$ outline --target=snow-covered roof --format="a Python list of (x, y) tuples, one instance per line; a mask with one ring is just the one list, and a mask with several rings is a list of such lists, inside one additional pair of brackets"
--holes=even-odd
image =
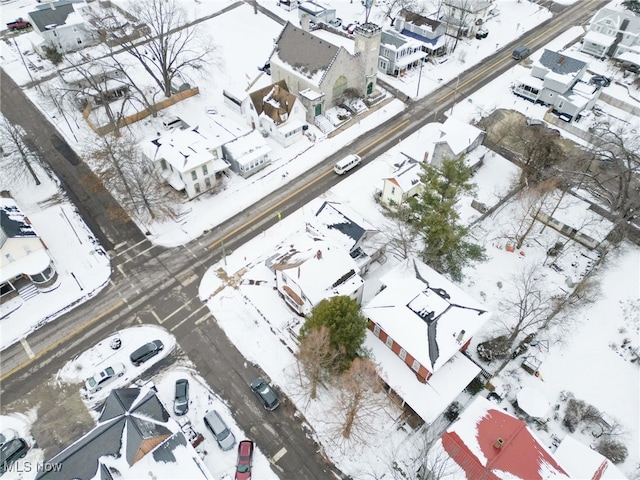
[(585, 34), (584, 39), (585, 42), (589, 42), (607, 47), (611, 46), (615, 41), (615, 36), (610, 36), (603, 33), (591, 30)]
[(407, 160), (400, 165), (396, 171), (394, 171), (392, 176), (385, 178), (400, 188), (403, 192), (407, 192), (416, 186), (420, 181), (420, 174), (422, 173), (422, 169), (417, 161)]
[(325, 95), (321, 92), (316, 91), (309, 88), (299, 92), (299, 95), (311, 101), (314, 101), (320, 99), (320, 98)]
[(9, 198), (0, 197), (0, 248), (8, 238), (38, 237), (35, 231), (24, 214), (13, 199)]
[(61, 0), (37, 6), (36, 10), (29, 12), (28, 15), (39, 31), (44, 31), (46, 26), (53, 25), (67, 25), (77, 23), (84, 23), (81, 17), (73, 15), (76, 12), (74, 4), (80, 4), (84, 5), (84, 1)]
[(277, 125), (284, 123), (288, 118), (297, 100), (295, 95), (289, 92), (285, 80), (280, 81), (250, 93), (251, 101), (256, 111), (257, 115), (264, 115), (269, 118)]
[(460, 478), (474, 479), (481, 478), (497, 479), (501, 478), (529, 480), (537, 480), (570, 478), (557, 460), (535, 436), (523, 421), (500, 409), (484, 397), (479, 396), (467, 407), (457, 420), (446, 431), (437, 443), (462, 470)]
[(276, 48), (271, 62), (278, 61), (285, 67), (296, 73), (305, 77), (316, 85), (320, 84), (327, 70), (342, 47), (338, 47), (326, 41), (287, 22), (282, 32), (276, 42)]
[(406, 351), (410, 354), (431, 372), (437, 372), (484, 324), (490, 316), (483, 306), (447, 279), (420, 261), (408, 258), (380, 279), (386, 287), (371, 300), (363, 309), (364, 315), (381, 328)]
[(280, 247), (271, 261), (272, 268), (282, 271), (291, 270), (289, 275), (297, 284), (313, 306), (326, 298), (342, 295), (349, 295), (363, 285), (364, 281), (358, 274), (358, 266), (346, 250), (335, 245), (323, 238), (313, 237), (305, 233), (301, 234), (290, 240)]
[(563, 439), (554, 453), (555, 457), (572, 478), (579, 479), (620, 480), (626, 478), (624, 474), (608, 459), (569, 435), (566, 435)]
[[(215, 161), (215, 157), (211, 152), (215, 150), (233, 138), (232, 134), (221, 128), (212, 133), (198, 126), (184, 130), (176, 128), (162, 135), (144, 141), (141, 145), (144, 154), (154, 162), (164, 159), (176, 170), (180, 172), (188, 172), (205, 164)], [(217, 163), (224, 170), (228, 166)]]
[(234, 160), (241, 165), (249, 164), (254, 160), (263, 156), (271, 152), (272, 150), (262, 135), (257, 130), (253, 130), (246, 135), (239, 137), (232, 141), (225, 144), (225, 148)]
[(446, 142), (455, 156), (459, 155), (465, 151), (478, 137), (484, 133), (481, 129), (460, 120), (452, 116), (449, 116), (441, 128), (442, 136), (437, 142)]
[(378, 230), (358, 213), (347, 205), (341, 203), (325, 201), (315, 214), (315, 219), (314, 224), (322, 229), (322, 233), (335, 244), (341, 247), (347, 252), (351, 252), (361, 243), (366, 232), (378, 232)]

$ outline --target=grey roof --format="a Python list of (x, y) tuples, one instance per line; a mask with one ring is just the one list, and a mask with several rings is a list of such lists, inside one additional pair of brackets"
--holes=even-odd
[(356, 244), (362, 237), (365, 231), (365, 229), (346, 216), (331, 202), (325, 201), (316, 213), (316, 217), (321, 217), (322, 211), (326, 208), (334, 210), (344, 221), (337, 223), (329, 223), (325, 224), (328, 229), (334, 229), (340, 232), (354, 240)]
[(187, 442), (186, 437), (180, 432), (176, 432), (169, 438), (156, 448), (152, 453), (153, 457), (156, 462), (176, 462), (176, 458), (174, 454), (175, 447), (186, 446)]
[[(146, 443), (147, 439), (157, 439), (161, 442), (175, 434), (165, 424), (170, 417), (153, 391), (148, 391), (145, 395), (141, 395), (141, 390), (137, 388), (114, 389), (105, 402), (97, 426), (86, 435), (51, 459), (50, 462), (61, 465), (61, 471), (42, 473), (35, 478), (50, 480), (58, 479), (63, 480), (73, 479), (88, 480), (98, 476), (105, 479), (110, 478), (110, 473), (99, 460), (102, 456), (112, 456), (117, 457), (124, 454), (130, 466), (150, 449), (156, 446), (157, 442)], [(166, 449), (182, 444), (178, 440), (173, 440)], [(179, 432), (175, 432), (181, 436), (185, 437)], [(170, 458), (167, 453), (164, 458)]]
[(298, 28), (288, 21), (276, 42), (276, 50), (277, 54), (282, 61), (291, 66), (294, 70), (311, 79), (317, 71), (328, 69), (340, 48)]
[(69, 15), (74, 12), (73, 4), (78, 2), (64, 1), (57, 1), (45, 6), (43, 5), (36, 10), (29, 12), (29, 16), (38, 29), (38, 30), (43, 31), (47, 25), (55, 24), (58, 25), (64, 25)]
[(37, 235), (30, 224), (28, 223), (24, 214), (13, 201), (6, 201), (6, 203), (3, 202), (0, 206), (0, 227), (5, 236), (9, 238), (32, 237), (37, 237)]
[(380, 40), (381, 45), (392, 45), (395, 47), (399, 47), (407, 43), (407, 39), (403, 38), (396, 34), (390, 33), (384, 30), (381, 34), (381, 42)]
[(572, 58), (560, 53), (545, 49), (539, 61), (546, 68), (555, 73), (562, 75), (576, 73), (585, 67), (586, 63), (582, 61)]
[(424, 16), (420, 14), (412, 12), (408, 10), (403, 8), (398, 15), (404, 17), (405, 21), (413, 24), (419, 26), (428, 25), (434, 30), (440, 26), (441, 22)]

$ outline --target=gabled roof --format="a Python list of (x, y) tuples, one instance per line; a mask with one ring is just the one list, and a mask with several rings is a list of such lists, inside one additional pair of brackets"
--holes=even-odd
[(394, 172), (392, 176), (384, 179), (390, 181), (400, 188), (404, 194), (420, 183), (420, 176), (423, 172), (418, 162), (412, 159), (407, 159), (402, 162)]
[(75, 12), (73, 3), (85, 3), (83, 2), (76, 2), (65, 0), (61, 1), (57, 1), (50, 4), (38, 6), (36, 10), (29, 12), (29, 16), (39, 31), (43, 31), (47, 25), (65, 25), (69, 16), (70, 15)]
[(424, 27), (425, 25), (431, 27), (432, 32), (436, 30), (442, 23), (436, 20), (429, 18), (417, 13), (415, 13), (403, 8), (398, 15), (405, 19), (405, 21), (417, 26)]
[(484, 133), (481, 129), (452, 117), (448, 117), (444, 124), (441, 127), (441, 138), (435, 141), (434, 143), (446, 142), (449, 146), (454, 155), (461, 155), (478, 137)]
[(436, 445), (445, 451), (460, 469), (456, 478), (497, 480), (507, 478), (511, 479), (534, 480), (569, 478), (567, 473), (546, 447), (535, 436), (523, 421), (500, 409), (484, 397), (479, 396), (469, 405), (456, 422), (449, 427)]
[(563, 439), (554, 453), (554, 457), (561, 463), (566, 471), (570, 474), (571, 478), (579, 479), (602, 480), (619, 480), (627, 478), (610, 460), (591, 448), (575, 439), (568, 434)]
[(295, 95), (289, 92), (286, 81), (282, 80), (273, 84), (260, 89), (250, 94), (250, 98), (258, 115), (263, 114), (271, 119), (277, 125), (286, 122), (292, 110), (297, 99)]
[(247, 134), (237, 138), (229, 142), (224, 145), (228, 155), (239, 164), (244, 165), (249, 164), (258, 158), (262, 157), (271, 153), (272, 149), (267, 143), (264, 137), (256, 130), (252, 130)]
[(601, 23), (603, 23), (608, 20), (612, 21), (615, 28), (620, 29), (624, 20), (628, 20), (625, 30), (629, 33), (634, 34), (640, 33), (640, 16), (636, 15), (632, 12), (623, 8), (624, 7), (615, 8), (603, 7), (594, 14), (589, 25), (590, 29)]
[[(96, 427), (83, 437), (51, 459), (51, 462), (61, 465), (61, 470), (56, 472), (44, 472), (36, 478), (41, 479), (67, 479), (71, 478), (83, 480), (93, 479), (98, 475), (102, 478), (110, 472), (104, 468), (104, 463), (123, 457), (129, 467), (133, 465), (162, 444), (164, 451), (181, 443), (175, 441), (165, 446), (163, 442), (177, 434), (183, 436), (176, 427), (174, 432), (169, 425), (169, 415), (153, 391), (136, 388), (114, 389), (105, 402)], [(166, 452), (158, 455), (168, 459)]]
[(351, 252), (361, 243), (366, 232), (379, 232), (376, 228), (355, 211), (346, 205), (338, 202), (333, 202), (325, 201), (315, 214), (316, 220), (315, 224), (319, 224), (322, 228), (322, 233), (338, 246), (342, 246), (347, 252)]
[(374, 323), (378, 325), (403, 348), (430, 371), (434, 373), (448, 361), (484, 324), (490, 316), (483, 306), (451, 282), (423, 263), (414, 259), (407, 259), (381, 278), (381, 281), (386, 287), (373, 298), (363, 309), (363, 314)]
[(295, 26), (289, 22), (287, 22), (276, 42), (275, 55), (285, 64), (286, 64), (296, 72), (312, 80), (316, 85), (320, 84), (325, 73), (342, 47), (338, 47), (325, 41), (318, 37)]
[(577, 73), (586, 66), (586, 62), (572, 58), (560, 53), (545, 49), (539, 60), (540, 64), (552, 72), (561, 75), (573, 74)]

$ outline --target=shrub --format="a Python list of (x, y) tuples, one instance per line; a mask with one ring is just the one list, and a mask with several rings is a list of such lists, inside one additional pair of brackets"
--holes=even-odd
[(596, 445), (595, 450), (615, 464), (618, 464), (624, 462), (628, 455), (628, 448), (622, 443), (609, 437), (602, 437)]

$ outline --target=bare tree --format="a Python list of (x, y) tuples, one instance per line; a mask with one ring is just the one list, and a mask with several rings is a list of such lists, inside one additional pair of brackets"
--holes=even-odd
[(382, 235), (385, 241), (386, 251), (400, 259), (405, 259), (411, 256), (418, 254), (420, 250), (418, 239), (419, 235), (417, 231), (413, 226), (402, 219), (399, 215), (394, 212), (389, 212), (385, 215), (387, 219), (382, 230)]
[(421, 14), (425, 12), (425, 5), (417, 0), (392, 0), (387, 2), (378, 4), (379, 7), (376, 15), (383, 21), (389, 18), (390, 22), (390, 25), (393, 26), (398, 15), (398, 14), (404, 10), (406, 14)]
[(515, 222), (513, 236), (516, 243), (515, 248), (520, 249), (535, 226), (536, 218), (540, 214), (545, 210), (550, 211), (553, 207), (553, 194), (559, 185), (559, 181), (553, 178), (544, 181), (536, 186), (522, 191), (517, 197), (518, 204), (520, 208), (520, 212), (514, 218)]
[[(173, 84), (176, 79), (186, 75), (191, 71), (198, 71), (213, 60), (214, 46), (206, 42), (195, 26), (189, 22), (185, 10), (174, 0), (144, 0), (132, 2), (129, 13), (147, 26), (139, 37), (130, 35), (130, 24), (113, 24), (108, 34), (112, 37), (119, 39), (121, 48), (135, 59), (152, 79), (167, 98), (173, 94)], [(111, 57), (116, 58), (112, 51)]]
[(454, 43), (450, 51), (452, 52), (456, 50), (458, 44), (462, 37), (468, 35), (468, 31), (471, 27), (471, 21), (473, 9), (476, 2), (475, 0), (444, 0), (439, 4), (438, 16), (447, 26), (447, 33), (454, 37)]
[(371, 426), (369, 421), (373, 413), (379, 411), (386, 402), (386, 398), (382, 392), (382, 383), (376, 371), (375, 365), (369, 358), (355, 358), (350, 367), (340, 378), (339, 383), (340, 389), (338, 397), (339, 411), (342, 419), (340, 429), (341, 437), (348, 439), (354, 437), (364, 441), (370, 430)]
[(321, 326), (311, 330), (310, 333), (301, 340), (296, 356), (301, 374), (305, 377), (308, 383), (309, 395), (311, 399), (316, 399), (318, 385), (323, 382), (335, 367), (340, 355), (331, 345), (331, 334), (329, 328), (325, 326)]
[(120, 202), (124, 209), (141, 222), (175, 217), (175, 212), (169, 191), (162, 184), (160, 180), (146, 159), (142, 158), (133, 139), (127, 136), (118, 138), (107, 135), (101, 138), (101, 145), (90, 153), (90, 157), (94, 161), (98, 175), (102, 178), (106, 186)]
[(11, 174), (12, 177), (21, 178), (25, 176), (31, 176), (36, 185), (40, 185), (41, 181), (34, 169), (34, 164), (39, 164), (39, 157), (29, 148), (25, 142), (27, 134), (23, 128), (17, 125), (11, 124), (4, 116), (0, 122), (0, 136), (1, 144), (0, 149), (2, 170), (4, 175)]

